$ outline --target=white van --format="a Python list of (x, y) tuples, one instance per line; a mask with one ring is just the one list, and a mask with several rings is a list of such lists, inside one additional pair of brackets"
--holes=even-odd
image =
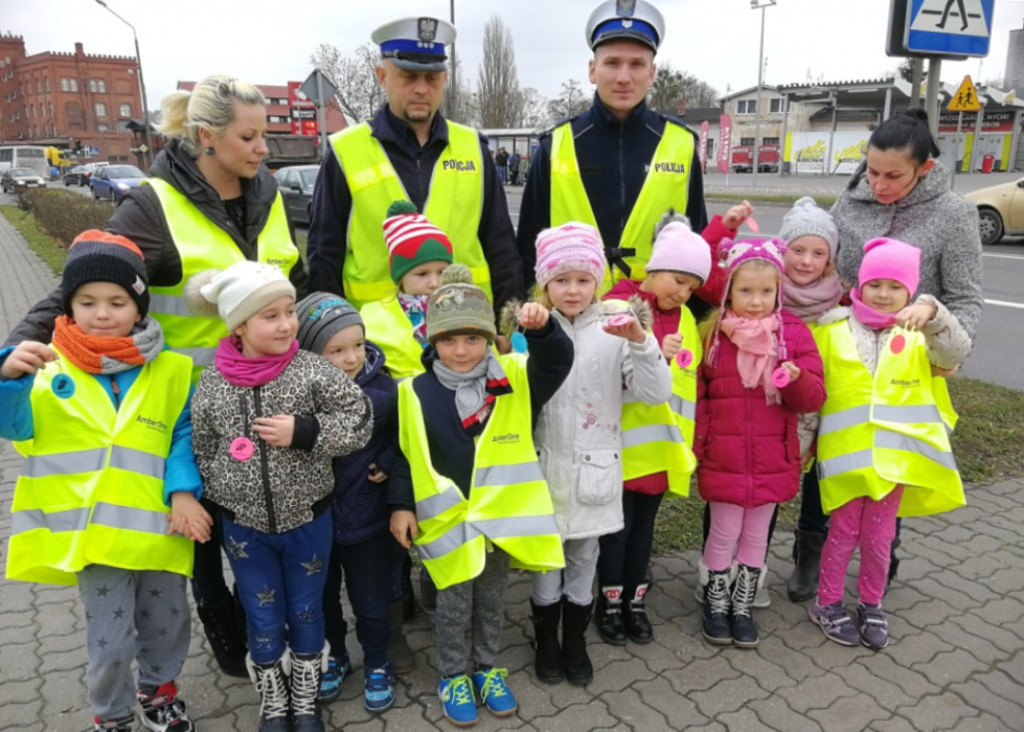
[(28, 168), (33, 170), (46, 180), (49, 178), (50, 165), (46, 157), (45, 147), (40, 146), (19, 145), (15, 146), (0, 146), (0, 174), (11, 168)]

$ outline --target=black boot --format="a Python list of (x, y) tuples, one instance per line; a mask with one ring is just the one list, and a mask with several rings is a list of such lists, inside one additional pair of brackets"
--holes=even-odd
[(896, 550), (901, 546), (901, 540), (899, 537), (895, 537), (891, 543), (890, 554), (890, 561), (885, 589), (888, 591), (890, 585), (896, 577), (900, 561), (896, 554)]
[(608, 643), (614, 645), (624, 645), (626, 641), (626, 631), (624, 623), (622, 609), (623, 587), (619, 585), (601, 587), (596, 610), (598, 630), (600, 637)]
[(419, 579), (420, 589), (420, 603), (422, 608), (428, 613), (432, 613), (436, 612), (437, 588), (426, 569), (421, 567)]
[(653, 638), (653, 630), (646, 613), (645, 602), (645, 596), (649, 586), (647, 582), (643, 582), (625, 594), (629, 598), (629, 606), (626, 612), (626, 631), (629, 638), (639, 644), (646, 644), (651, 642)]
[(393, 671), (397, 674), (407, 673), (413, 669), (415, 662), (413, 653), (408, 643), (403, 626), (403, 620), (405, 609), (405, 600), (401, 599), (392, 603), (389, 609), (389, 626), (390, 634), (388, 648), (388, 657)]
[(704, 601), (702, 609), (702, 631), (704, 638), (712, 644), (725, 645), (732, 643), (732, 634), (729, 620), (730, 602), (730, 570), (708, 571), (708, 580), (704, 587)]
[(795, 533), (794, 552), (795, 567), (787, 583), (787, 593), (790, 600), (794, 602), (802, 602), (813, 598), (817, 592), (819, 577), (821, 553), (826, 537), (823, 533), (797, 529)]
[(325, 732), (319, 697), (319, 692), (322, 675), (326, 668), (329, 646), (320, 652), (313, 654), (297, 654), (289, 649), (290, 680), (290, 695), (293, 732)]
[(532, 617), (535, 635), (535, 667), (537, 678), (546, 683), (553, 684), (561, 682), (564, 678), (564, 674), (562, 666), (562, 654), (558, 638), (558, 633), (561, 616), (562, 603), (557, 603), (547, 606), (539, 606), (531, 601)]
[(730, 616), (731, 635), (733, 644), (742, 648), (752, 648), (757, 646), (759, 641), (758, 632), (752, 617), (751, 610), (756, 592), (761, 568), (744, 565), (739, 565), (738, 572), (732, 592), (731, 601), (732, 605)]
[(584, 686), (593, 679), (593, 667), (586, 649), (586, 629), (591, 617), (591, 605), (575, 605), (563, 597), (562, 610), (563, 614), (562, 623), (562, 654), (564, 663), (566, 679), (575, 686)]
[(290, 732), (291, 726), (289, 717), (290, 707), (288, 681), (288, 653), (283, 658), (269, 664), (254, 664), (250, 658), (246, 656), (247, 672), (254, 684), (260, 699), (260, 709), (258, 723), (258, 732)]
[(197, 613), (203, 625), (205, 634), (218, 664), (223, 672), (231, 676), (244, 677), (249, 676), (246, 665), (246, 648), (245, 625), (239, 625), (235, 598), (230, 598), (220, 604), (213, 606), (197, 606)]
[(411, 579), (412, 561), (407, 551), (403, 562), (401, 584), (403, 607), (403, 621), (409, 621), (414, 618), (416, 610), (416, 600)]

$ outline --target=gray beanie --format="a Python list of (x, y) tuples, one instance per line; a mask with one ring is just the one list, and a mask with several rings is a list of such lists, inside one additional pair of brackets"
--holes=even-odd
[(296, 306), (296, 312), (299, 322), (298, 340), (302, 349), (318, 354), (322, 354), (330, 339), (337, 333), (347, 327), (358, 324), (362, 326), (365, 334), (365, 325), (358, 311), (346, 300), (339, 296), (323, 292), (314, 292), (299, 301)]
[(806, 196), (797, 200), (790, 211), (784, 216), (779, 237), (788, 244), (801, 236), (818, 236), (826, 241), (830, 249), (831, 259), (835, 259), (838, 243), (838, 232), (837, 227), (829, 212), (819, 208), (812, 197)]
[(428, 341), (432, 346), (441, 338), (449, 335), (472, 334), (481, 335), (493, 343), (497, 333), (495, 324), (493, 307), (485, 292), (474, 284), (470, 270), (464, 264), (456, 263), (449, 266), (442, 274), (440, 287), (429, 297), (426, 312), (427, 334)]

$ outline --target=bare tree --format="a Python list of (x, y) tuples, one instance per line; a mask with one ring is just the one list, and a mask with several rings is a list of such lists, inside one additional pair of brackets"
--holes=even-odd
[(538, 90), (532, 87), (528, 87), (521, 90), (523, 111), (519, 126), (537, 129), (543, 128), (549, 125), (551, 121), (548, 109), (548, 100), (541, 95)]
[(580, 82), (575, 79), (570, 79), (562, 83), (560, 96), (548, 102), (549, 119), (554, 122), (571, 117), (584, 111), (590, 106), (591, 100), (584, 92)]
[(485, 27), (483, 42), (483, 59), (478, 71), (477, 93), (481, 125), (485, 128), (497, 128), (516, 127), (521, 124), (523, 113), (523, 98), (518, 81), (513, 40), (510, 32), (499, 15), (492, 15)]
[(706, 108), (718, 106), (718, 93), (713, 87), (690, 74), (673, 68), (668, 61), (658, 65), (654, 82), (649, 92), (648, 105), (655, 109), (668, 111), (674, 114), (680, 100), (684, 101), (689, 108)]
[(338, 90), (336, 100), (342, 112), (353, 121), (360, 122), (370, 118), (386, 101), (385, 95), (377, 80), (375, 69), (379, 61), (378, 49), (369, 43), (357, 47), (355, 58), (345, 57), (337, 47), (329, 44), (320, 44), (311, 57), (311, 63), (325, 74)]
[(465, 82), (465, 75), (460, 58), (455, 59), (456, 72), (454, 78), (458, 88), (452, 86), (453, 75), (449, 73), (447, 79), (445, 95), (441, 110), (445, 118), (460, 123), (473, 126), (476, 121), (477, 111), (477, 104), (475, 96), (470, 88)]

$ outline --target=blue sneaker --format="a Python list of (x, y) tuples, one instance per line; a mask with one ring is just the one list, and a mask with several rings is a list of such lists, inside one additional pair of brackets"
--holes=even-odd
[(319, 699), (324, 702), (332, 701), (340, 695), (345, 678), (351, 671), (351, 665), (347, 655), (342, 657), (329, 656), (327, 669), (322, 675), (319, 692)]
[(471, 681), (467, 675), (464, 674), (450, 678), (442, 678), (438, 688), (438, 695), (442, 703), (443, 712), (446, 719), (456, 726), (467, 727), (476, 724), (479, 719)]
[(366, 710), (375, 713), (384, 711), (392, 706), (394, 702), (393, 676), (389, 663), (384, 666), (372, 669), (364, 669), (364, 706)]
[(514, 696), (505, 683), (505, 679), (508, 673), (507, 669), (492, 667), (488, 669), (481, 669), (473, 674), (473, 685), (482, 702), (494, 716), (502, 717), (514, 714), (517, 710), (517, 703)]

